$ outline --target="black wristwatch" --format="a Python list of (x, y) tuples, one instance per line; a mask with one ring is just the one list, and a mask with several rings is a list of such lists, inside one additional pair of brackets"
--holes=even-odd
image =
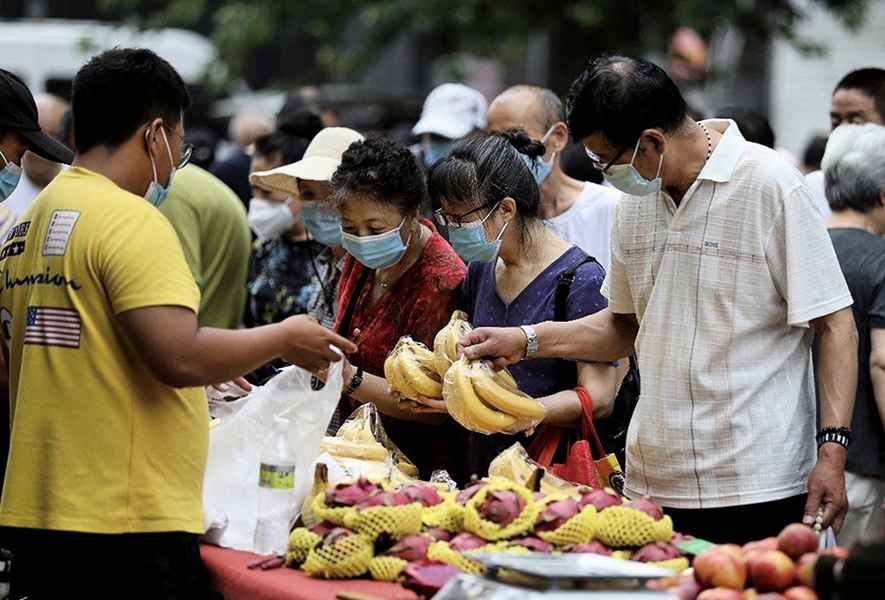
[(817, 434), (816, 438), (818, 449), (823, 445), (827, 443), (836, 443), (848, 449), (854, 437), (850, 428), (846, 427), (829, 427), (821, 429)]
[(363, 381), (363, 369), (360, 367), (358, 367), (356, 372), (351, 379), (348, 385), (345, 389), (342, 394), (344, 396), (350, 396), (354, 391), (360, 387)]

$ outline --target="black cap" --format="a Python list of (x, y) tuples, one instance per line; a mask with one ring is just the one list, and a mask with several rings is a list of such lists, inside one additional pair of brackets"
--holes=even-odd
[(73, 161), (74, 156), (72, 151), (64, 145), (42, 132), (39, 126), (37, 108), (33, 97), (26, 85), (15, 75), (0, 68), (0, 130), (7, 130), (16, 132), (24, 138), (30, 151), (48, 160), (69, 164)]

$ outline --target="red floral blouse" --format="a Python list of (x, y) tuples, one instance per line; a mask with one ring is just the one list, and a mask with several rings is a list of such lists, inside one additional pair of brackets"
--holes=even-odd
[[(383, 377), (383, 363), (401, 336), (408, 335), (432, 348), (435, 335), (449, 320), (459, 301), (460, 286), (467, 273), (465, 264), (429, 221), (422, 219), (422, 223), (431, 229), (432, 235), (419, 258), (380, 299), (373, 308), (366, 308), (374, 281), (374, 273), (369, 274), (356, 303), (348, 332), (340, 331), (342, 319), (353, 296), (365, 267), (348, 254), (345, 259), (338, 291), (335, 329), (358, 345), (358, 350), (348, 358), (351, 363), (376, 376)], [(454, 476), (457, 469), (458, 449), (450, 447), (457, 425), (449, 421), (439, 427), (382, 416), (388, 436), (418, 468), (423, 477), (428, 478), (433, 470), (445, 468)], [(352, 335), (356, 329), (361, 330), (358, 336)]]

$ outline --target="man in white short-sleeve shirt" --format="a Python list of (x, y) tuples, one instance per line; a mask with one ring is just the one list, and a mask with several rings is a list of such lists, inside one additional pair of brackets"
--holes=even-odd
[(522, 129), (532, 138), (545, 144), (546, 154), (535, 162), (525, 159), (539, 186), (541, 197), (539, 215), (559, 236), (577, 246), (594, 258), (608, 271), (610, 267), (610, 245), (615, 206), (621, 194), (612, 188), (590, 182), (583, 182), (570, 177), (561, 169), (561, 153), (568, 144), (569, 132), (564, 120), (562, 104), (558, 96), (549, 89), (527, 85), (517, 85), (502, 92), (491, 104), (487, 115), (488, 127), (491, 131), (501, 132), (511, 129)]
[[(612, 361), (636, 348), (643, 390), (627, 436), (627, 496), (652, 496), (673, 518), (676, 529), (711, 541), (740, 543), (775, 535), (789, 522), (814, 520), (821, 507), (823, 524), (839, 527), (846, 508), (844, 466), (855, 387), (857, 336), (850, 307), (852, 300), (828, 236), (800, 174), (772, 150), (746, 141), (732, 120), (693, 121), (686, 116), (683, 97), (665, 72), (648, 61), (607, 56), (593, 62), (573, 85), (568, 125), (610, 182), (625, 193), (619, 202), (612, 242), (612, 267), (607, 278), (608, 310), (572, 323), (543, 323), (532, 329), (480, 329), (463, 341), (467, 356), (503, 356), (502, 364), (530, 355)], [(821, 434), (816, 436), (816, 411), (810, 346), (816, 334), (820, 341)]]

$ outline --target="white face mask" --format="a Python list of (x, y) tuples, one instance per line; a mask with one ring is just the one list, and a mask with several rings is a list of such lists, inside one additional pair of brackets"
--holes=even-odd
[(261, 242), (279, 238), (295, 224), (295, 218), (289, 208), (291, 197), (281, 203), (274, 202), (259, 198), (252, 198), (249, 204), (248, 219), (251, 228)]
[(611, 165), (607, 172), (603, 172), (604, 177), (612, 186), (628, 195), (643, 196), (659, 192), (662, 186), (661, 172), (664, 155), (661, 154), (655, 178), (651, 180), (645, 179), (634, 166), (641, 140), (638, 140), (629, 164)]

